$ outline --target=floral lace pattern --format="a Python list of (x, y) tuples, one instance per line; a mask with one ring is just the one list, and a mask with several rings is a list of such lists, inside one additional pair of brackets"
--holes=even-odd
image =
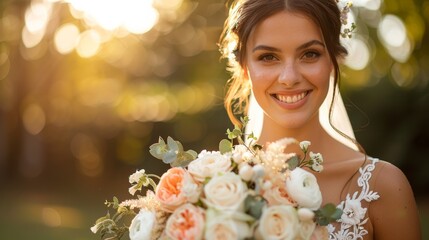
[(372, 161), (362, 168), (359, 169), (360, 175), (357, 182), (362, 191), (353, 192), (353, 195), (347, 194), (346, 199), (339, 204), (338, 207), (343, 210), (343, 214), (339, 220), (336, 220), (341, 224), (339, 229), (337, 229), (331, 224), (328, 225), (329, 237), (330, 240), (350, 240), (363, 239), (364, 235), (368, 234), (368, 231), (364, 228), (364, 224), (368, 221), (368, 217), (365, 218), (368, 209), (362, 207), (362, 201), (370, 202), (378, 199), (379, 197), (378, 193), (369, 189), (369, 181), (372, 176), (372, 172), (375, 168), (375, 164), (379, 161), (375, 158), (368, 158)]

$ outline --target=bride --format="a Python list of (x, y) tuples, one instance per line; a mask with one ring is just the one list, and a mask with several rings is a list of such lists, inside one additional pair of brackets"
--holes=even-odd
[[(259, 143), (263, 145), (285, 137), (292, 137), (300, 141), (307, 140), (311, 142), (313, 151), (322, 153), (324, 160), (324, 171), (315, 174), (321, 189), (325, 203), (336, 203), (344, 212), (338, 223), (329, 225), (330, 239), (421, 239), (417, 208), (412, 190), (405, 176), (398, 168), (387, 162), (366, 155), (361, 146), (354, 140), (351, 128), (347, 126), (348, 118), (344, 109), (341, 120), (331, 113), (343, 108), (340, 95), (336, 91), (340, 77), (339, 68), (339, 61), (347, 54), (347, 50), (340, 44), (341, 28), (345, 12), (340, 11), (335, 0), (236, 0), (231, 6), (220, 42), (221, 53), (228, 61), (228, 69), (232, 74), (224, 104), (233, 123), (238, 124), (237, 114), (248, 114), (250, 94), (256, 100), (255, 105), (262, 110), (259, 118), (252, 114), (251, 119), (259, 132)], [(321, 107), (326, 98), (328, 111), (322, 112)], [(345, 123), (345, 128), (336, 123)]]

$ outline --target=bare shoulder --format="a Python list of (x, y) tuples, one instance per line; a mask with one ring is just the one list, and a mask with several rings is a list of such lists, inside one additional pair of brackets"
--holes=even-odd
[(399, 194), (404, 191), (411, 190), (411, 186), (409, 184), (408, 180), (403, 172), (396, 166), (388, 162), (381, 160), (379, 160), (376, 167), (374, 171), (374, 183), (373, 187), (377, 192), (382, 193), (386, 197), (391, 195), (391, 194), (395, 195)]
[(380, 198), (376, 201), (370, 203), (369, 210), (369, 214), (374, 230), (374, 239), (421, 239), (420, 230), (420, 226), (417, 208), (412, 189), (404, 173), (397, 166), (385, 161), (379, 161), (375, 169), (371, 185), (372, 185), (372, 190), (379, 193)]

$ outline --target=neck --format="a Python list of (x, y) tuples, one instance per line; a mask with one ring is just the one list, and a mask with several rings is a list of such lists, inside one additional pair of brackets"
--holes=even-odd
[[(324, 156), (325, 162), (331, 162), (346, 158), (349, 158), (342, 153), (347, 153), (350, 149), (330, 136), (322, 126), (317, 115), (315, 115), (312, 119), (304, 125), (298, 128), (290, 128), (277, 124), (268, 117), (264, 116), (264, 119), (261, 133), (258, 139), (259, 144), (266, 145), (266, 144), (286, 137), (290, 137), (300, 141), (311, 141), (310, 151), (320, 153)], [(287, 151), (289, 151), (300, 153), (301, 152), (298, 146), (289, 148), (289, 146)]]
[(327, 133), (321, 125), (317, 115), (312, 117), (309, 122), (302, 126), (294, 128), (288, 128), (277, 123), (273, 121), (268, 117), (264, 116), (263, 124), (260, 136), (259, 137), (259, 143), (264, 145), (264, 144), (278, 140), (282, 138), (289, 137), (294, 138), (299, 141), (310, 141), (315, 145), (319, 145), (329, 137)]

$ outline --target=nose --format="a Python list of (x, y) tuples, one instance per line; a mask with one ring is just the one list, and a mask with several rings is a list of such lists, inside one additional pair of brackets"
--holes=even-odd
[(287, 62), (282, 65), (278, 78), (278, 82), (288, 87), (291, 87), (299, 83), (299, 74), (297, 70), (297, 68), (294, 62)]

